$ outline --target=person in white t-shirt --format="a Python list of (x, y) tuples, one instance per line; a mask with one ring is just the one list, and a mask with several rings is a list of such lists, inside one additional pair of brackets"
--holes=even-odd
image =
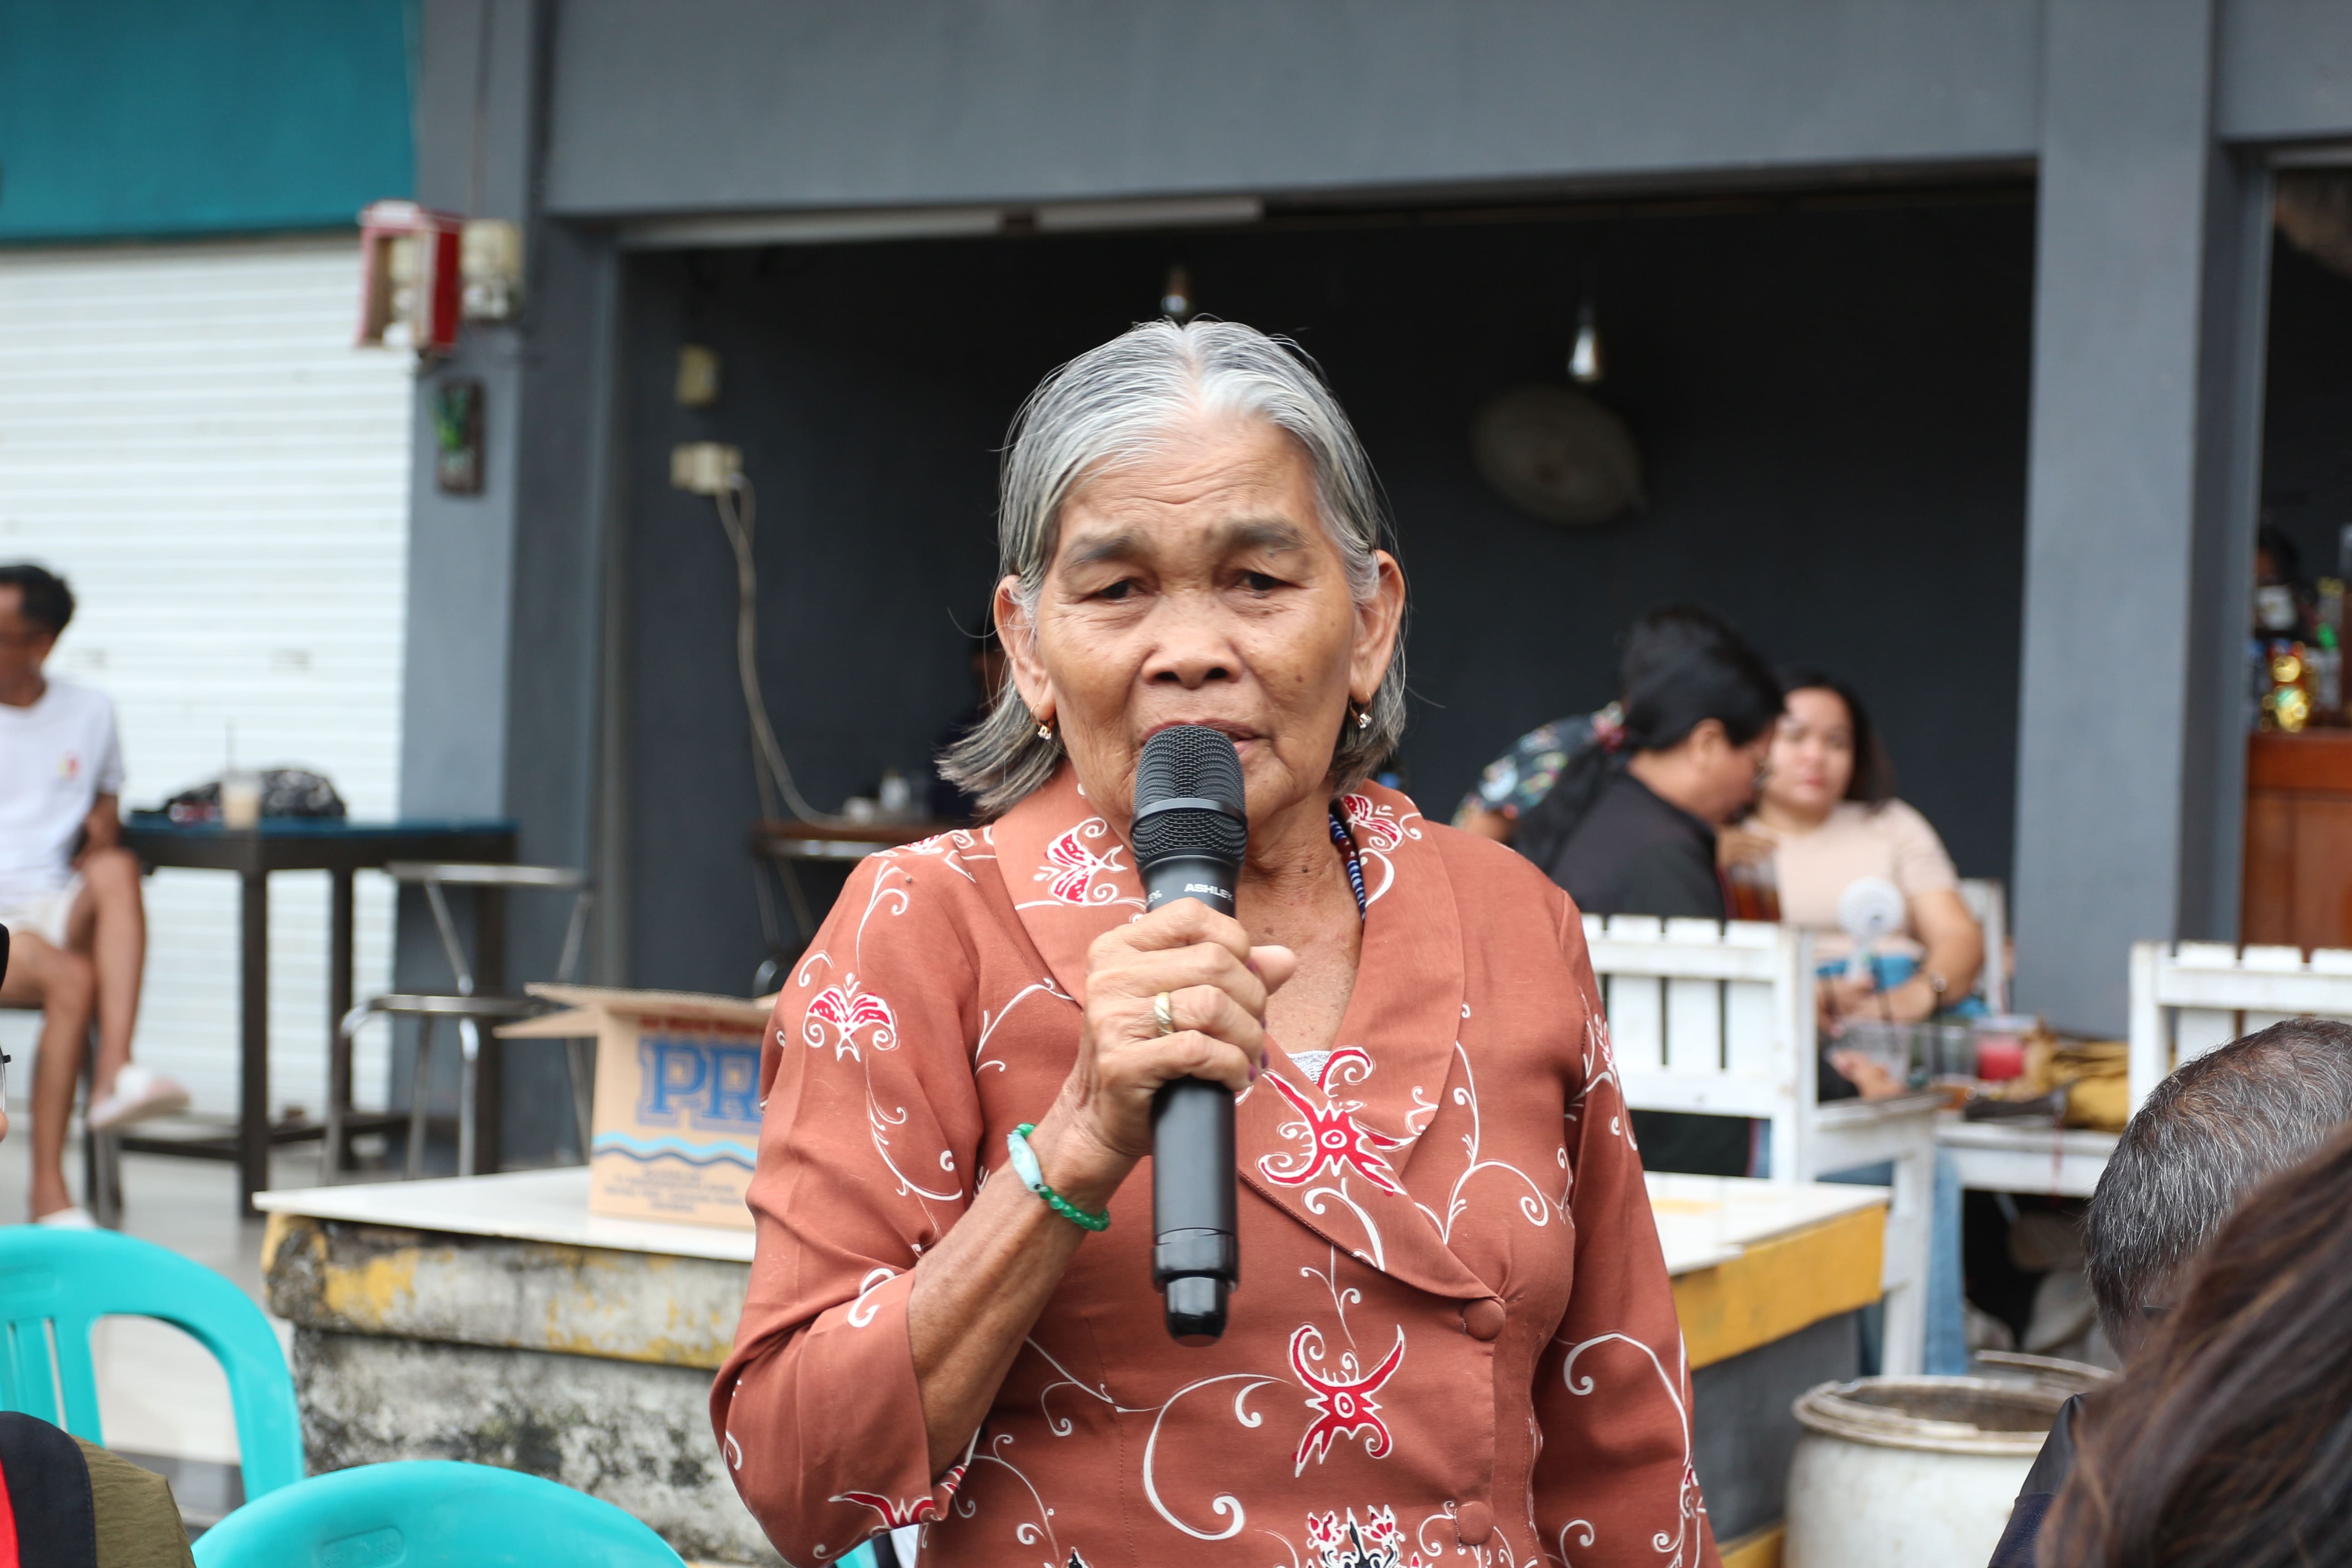
[(31, 1088), (33, 1118), (31, 1211), (37, 1222), (87, 1226), (91, 1219), (72, 1203), (63, 1172), (63, 1149), (85, 1042), (94, 1018), (100, 1039), (88, 1122), (101, 1131), (185, 1107), (187, 1092), (171, 1079), (129, 1062), (143, 969), (145, 931), (138, 862), (121, 847), (119, 800), (124, 771), (110, 700), (100, 691), (45, 676), (44, 664), (74, 611), (68, 584), (38, 565), (0, 566), (0, 923), (11, 931), (12, 959), (0, 986), (0, 1005), (42, 1008), (44, 1020)]

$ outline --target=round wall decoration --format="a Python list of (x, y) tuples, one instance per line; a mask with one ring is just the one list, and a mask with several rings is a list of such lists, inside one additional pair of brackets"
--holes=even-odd
[(1543, 521), (1572, 526), (1597, 526), (1644, 504), (1639, 454), (1623, 419), (1587, 395), (1563, 386), (1531, 384), (1506, 390), (1486, 404), (1475, 419), (1472, 432), (1475, 462), (1483, 479), (1514, 508)]

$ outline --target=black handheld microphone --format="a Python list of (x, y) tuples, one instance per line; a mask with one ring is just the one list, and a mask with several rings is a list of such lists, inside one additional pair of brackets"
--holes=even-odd
[[(1226, 1325), (1226, 1294), (1239, 1283), (1234, 1095), (1220, 1084), (1187, 1077), (1161, 1086), (1153, 1104), (1154, 1283), (1163, 1290), (1168, 1331), (1179, 1343), (1200, 1347), (1215, 1342)], [(1243, 779), (1235, 747), (1224, 733), (1189, 724), (1160, 731), (1146, 741), (1139, 764), (1130, 833), (1150, 911), (1175, 899), (1194, 898), (1230, 916), (1248, 834)]]

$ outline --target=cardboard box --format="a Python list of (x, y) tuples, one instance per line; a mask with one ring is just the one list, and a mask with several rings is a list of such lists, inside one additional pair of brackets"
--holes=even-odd
[(695, 994), (535, 984), (529, 990), (568, 1009), (500, 1029), (507, 1037), (596, 1038), (590, 1209), (597, 1215), (744, 1229), (752, 1226), (743, 1197), (754, 1166), (760, 1128), (759, 1063), (770, 1002)]

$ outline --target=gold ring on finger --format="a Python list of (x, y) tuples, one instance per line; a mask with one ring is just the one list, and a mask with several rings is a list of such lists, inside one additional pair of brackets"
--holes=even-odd
[(1171, 993), (1163, 991), (1156, 994), (1153, 1003), (1153, 1015), (1159, 1035), (1165, 1036), (1177, 1032), (1177, 1026), (1173, 1016)]

